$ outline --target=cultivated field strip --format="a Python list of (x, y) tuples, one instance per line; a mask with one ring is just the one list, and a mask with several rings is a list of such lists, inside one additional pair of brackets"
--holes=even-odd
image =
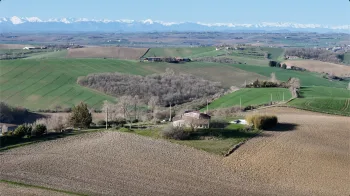
[(350, 117), (341, 117), (315, 113), (286, 108), (271, 108), (258, 111), (261, 113), (268, 114), (277, 114), (281, 125), (274, 131), (265, 131), (261, 137), (254, 138), (249, 141), (230, 156), (223, 161), (234, 170), (240, 170), (244, 167), (244, 172), (248, 175), (252, 175), (262, 179), (266, 183), (274, 184), (276, 186), (290, 188), (300, 191), (304, 191), (305, 195), (349, 195), (350, 191), (348, 184), (350, 180), (349, 170), (350, 158), (349, 144), (350, 138)]

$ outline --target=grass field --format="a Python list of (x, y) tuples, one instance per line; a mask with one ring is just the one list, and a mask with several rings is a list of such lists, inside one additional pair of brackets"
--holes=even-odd
[(68, 51), (66, 50), (62, 50), (60, 51), (47, 52), (35, 53), (31, 54), (27, 59), (34, 59), (51, 58), (66, 58), (68, 53)]
[(209, 108), (210, 110), (214, 109), (225, 108), (235, 106), (240, 106), (240, 99), (242, 102), (242, 107), (245, 107), (251, 105), (259, 105), (263, 104), (268, 103), (271, 101), (271, 93), (272, 95), (272, 101), (274, 102), (278, 102), (283, 101), (283, 93), (285, 102), (291, 98), (291, 94), (289, 90), (284, 88), (245, 88), (232, 93), (226, 95), (214, 101), (210, 104), (209, 103)]
[(301, 83), (301, 86), (323, 86), (330, 87), (345, 88), (348, 84), (349, 81), (330, 81), (322, 77), (322, 75), (317, 73), (309, 72), (305, 72), (289, 70), (278, 68), (259, 66), (247, 65), (237, 64), (233, 64), (235, 65), (230, 65), (232, 66), (249, 72), (253, 72), (267, 77), (271, 76), (269, 75), (274, 72), (279, 80), (286, 81), (291, 77), (295, 77), (300, 79)]
[(301, 98), (296, 99), (290, 102), (289, 105), (302, 109), (310, 110), (312, 111), (326, 113), (341, 115), (345, 115), (350, 116), (350, 90), (336, 88), (322, 87), (302, 87), (300, 92)]
[(350, 52), (348, 52), (344, 54), (344, 58), (343, 63), (350, 65)]
[(148, 50), (148, 48), (133, 48), (113, 47), (89, 47), (85, 48), (77, 48), (68, 50), (67, 58), (111, 58), (129, 60), (139, 60)]
[(33, 110), (38, 109), (52, 108), (59, 104), (62, 107), (69, 107), (82, 101), (86, 102), (93, 107), (98, 107), (102, 104), (103, 100), (109, 100), (113, 102), (114, 98), (78, 85), (76, 81), (79, 76), (84, 76), (90, 73), (103, 72), (120, 72), (144, 75), (151, 73), (140, 67), (134, 66), (134, 62), (124, 61), (105, 60), (93, 59), (73, 59), (69, 60), (61, 59), (49, 59), (47, 60), (25, 60), (1, 61), (0, 68), (1, 72), (0, 79), (0, 95), (1, 100), (5, 101), (9, 104), (16, 106), (22, 106)]
[(217, 56), (214, 54), (217, 54), (215, 50), (215, 47), (194, 47), (192, 48), (152, 48), (143, 56), (146, 57), (151, 57), (155, 56), (160, 57), (202, 57), (207, 55), (210, 56)]
[(280, 48), (273, 48), (265, 47), (267, 48), (263, 48), (263, 50), (268, 52), (270, 55), (269, 59), (277, 61), (280, 60), (284, 59), (283, 58), (284, 49)]
[[(243, 131), (244, 125), (230, 124), (226, 128), (222, 129), (208, 129), (198, 130), (190, 134), (190, 139), (184, 140), (176, 140), (170, 139), (169, 141), (183, 145), (189, 146), (197, 149), (220, 155), (224, 155), (235, 145), (256, 136), (260, 131), (256, 130), (249, 132)], [(140, 130), (136, 129), (129, 133), (136, 133), (136, 134), (157, 139), (161, 139), (161, 129)]]
[(246, 80), (263, 79), (266, 77), (257, 74), (244, 71), (225, 64), (205, 63), (192, 63), (180, 64), (158, 63), (142, 63), (135, 61), (130, 61), (107, 59), (23, 59), (21, 60), (14, 60), (0, 61), (0, 99), (14, 106), (22, 106), (33, 110), (53, 108), (58, 105), (62, 107), (69, 107), (82, 101), (86, 102), (92, 107), (99, 108), (104, 100), (113, 101), (115, 98), (90, 89), (79, 86), (76, 82), (79, 76), (85, 76), (92, 73), (111, 72), (117, 72), (144, 75), (165, 72), (166, 68), (171, 68), (177, 72), (188, 73), (202, 77), (209, 80), (222, 82), (223, 86), (228, 88), (233, 85), (242, 85)]

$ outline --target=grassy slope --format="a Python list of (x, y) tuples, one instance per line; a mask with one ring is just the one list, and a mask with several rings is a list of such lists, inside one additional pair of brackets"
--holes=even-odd
[(142, 75), (151, 73), (139, 67), (135, 67), (133, 62), (124, 61), (102, 60), (88, 59), (90, 60), (79, 60), (51, 59), (49, 60), (28, 60), (0, 61), (0, 68), (1, 72), (0, 79), (0, 98), (12, 105), (17, 105), (26, 107), (30, 109), (37, 109), (52, 108), (56, 105), (65, 106), (71, 106), (82, 101), (86, 102), (91, 106), (99, 107), (104, 100), (114, 101), (113, 97), (79, 86), (76, 81), (79, 76), (84, 76), (90, 73), (103, 72), (123, 72)]
[(285, 97), (284, 96), (285, 101), (289, 100), (291, 98), (291, 94), (289, 90), (288, 89), (280, 88), (246, 88), (240, 90), (233, 93), (228, 94), (216, 100), (209, 105), (209, 109), (227, 108), (228, 107), (235, 106), (239, 106), (240, 104), (240, 98), (242, 101), (242, 107), (248, 106), (251, 105), (258, 105), (262, 104), (269, 103), (271, 99), (271, 93), (273, 102), (278, 101), (283, 101), (283, 92)]
[(50, 52), (35, 53), (31, 55), (29, 55), (31, 56), (26, 59), (32, 59), (49, 58), (66, 58), (66, 57), (68, 53), (68, 51), (66, 50), (60, 50), (62, 51)]
[(344, 115), (350, 115), (350, 91), (345, 89), (336, 88), (322, 87), (303, 87), (301, 90), (301, 98), (296, 99), (290, 102), (289, 105), (299, 108), (319, 112), (335, 114)]
[(276, 75), (279, 80), (286, 81), (291, 77), (295, 77), (300, 79), (301, 83), (301, 86), (323, 86), (330, 87), (345, 88), (349, 82), (345, 81), (342, 82), (338, 81), (330, 81), (321, 77), (323, 76), (320, 74), (309, 72), (304, 72), (288, 70), (283, 69), (279, 68), (267, 67), (260, 66), (244, 65), (234, 64), (236, 65), (230, 65), (232, 66), (249, 72), (253, 72), (269, 77), (272, 72), (276, 73)]
[(263, 50), (268, 52), (270, 55), (270, 59), (273, 60), (277, 61), (278, 60), (282, 60), (283, 55), (284, 51), (284, 49), (280, 48), (273, 48), (265, 47), (267, 48), (263, 48)]
[[(200, 56), (199, 54), (211, 52), (215, 52), (215, 47), (195, 47), (191, 48), (151, 48), (148, 52), (148, 53), (143, 56), (146, 57), (151, 57), (155, 56), (162, 57), (191, 57), (199, 55)], [(215, 53), (213, 54), (207, 54), (210, 55), (208, 56), (215, 55)]]
[(23, 106), (33, 110), (40, 109), (54, 108), (57, 104), (63, 107), (69, 107), (83, 101), (96, 108), (100, 107), (104, 100), (114, 101), (113, 97), (79, 86), (76, 82), (79, 76), (85, 76), (91, 73), (108, 72), (117, 72), (144, 75), (164, 72), (166, 68), (171, 68), (178, 72), (189, 73), (211, 80), (221, 82), (226, 87), (243, 84), (246, 79), (250, 80), (258, 78), (263, 79), (263, 76), (241, 70), (225, 64), (205, 63), (167, 64), (169, 63), (142, 63), (134, 61), (128, 61), (108, 59), (21, 59), (23, 60), (0, 61), (0, 99), (5, 101), (14, 106)]

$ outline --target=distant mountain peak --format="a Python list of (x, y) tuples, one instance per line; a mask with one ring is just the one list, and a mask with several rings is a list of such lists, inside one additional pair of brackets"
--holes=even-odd
[[(262, 22), (257, 24), (239, 23), (214, 23), (192, 22), (173, 22), (155, 21), (151, 19), (142, 20), (138, 21), (125, 19), (120, 20), (77, 18), (52, 18), (47, 20), (43, 20), (37, 17), (22, 17), (15, 16), (8, 18), (0, 18), (0, 31), (24, 31), (22, 30), (48, 31), (52, 30), (57, 31), (123, 31), (186, 31), (219, 31), (242, 30), (254, 30), (273, 31), (277, 30), (312, 31), (318, 32), (319, 31), (333, 31), (350, 33), (350, 25), (331, 25), (309, 24), (304, 24), (288, 22)], [(45, 29), (45, 25), (50, 27)]]

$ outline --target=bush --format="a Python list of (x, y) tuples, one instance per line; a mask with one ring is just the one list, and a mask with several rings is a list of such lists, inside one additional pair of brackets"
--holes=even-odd
[(34, 128), (32, 132), (32, 135), (35, 136), (40, 136), (44, 135), (47, 131), (47, 127), (45, 125), (41, 124), (37, 124)]
[(278, 121), (278, 119), (276, 116), (264, 115), (251, 115), (246, 117), (246, 120), (249, 125), (253, 125), (255, 129), (262, 129), (266, 130), (267, 129), (272, 128), (277, 125)]
[(213, 128), (226, 128), (224, 127), (228, 126), (229, 123), (225, 120), (221, 119), (217, 119), (210, 121), (210, 127)]
[(33, 127), (40, 124), (45, 125), (48, 131), (52, 131), (52, 130), (56, 132), (60, 132), (65, 128), (67, 127), (68, 121), (67, 123), (68, 119), (67, 118), (59, 115), (53, 115), (48, 118), (44, 118), (36, 120), (34, 124), (33, 122)]
[(17, 127), (13, 133), (14, 136), (21, 138), (27, 135), (30, 136), (31, 136), (32, 127), (30, 126), (25, 125), (21, 125)]
[(185, 127), (175, 127), (171, 125), (169, 125), (164, 128), (161, 133), (163, 135), (161, 136), (168, 139), (183, 140), (188, 139), (190, 134), (183, 128)]
[(96, 124), (100, 126), (105, 125), (106, 125), (106, 121), (104, 120), (99, 120)]

